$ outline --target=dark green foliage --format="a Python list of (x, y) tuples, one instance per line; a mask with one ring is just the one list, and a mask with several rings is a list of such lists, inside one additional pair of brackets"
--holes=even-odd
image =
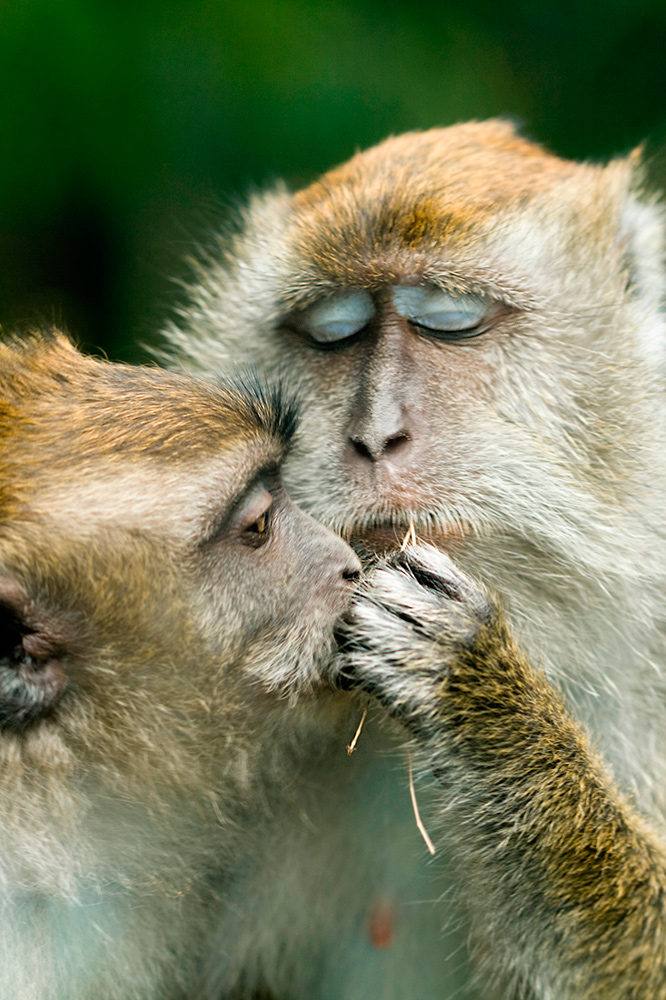
[(526, 0), (504, 5), (492, 1), (364, 0), (312, 4), (302, 0), (52, 0), (3, 0), (0, 14), (0, 322), (5, 326), (28, 314), (66, 324), (75, 336), (116, 356), (136, 359), (135, 338), (147, 340), (177, 296), (169, 280), (182, 274), (188, 249), (225, 210), (221, 201), (283, 175), (295, 186), (390, 133), (498, 114), (517, 118), (532, 136), (564, 155), (601, 157), (625, 151), (648, 137), (658, 146), (666, 133), (666, 6), (653, 0), (619, 0), (548, 3)]

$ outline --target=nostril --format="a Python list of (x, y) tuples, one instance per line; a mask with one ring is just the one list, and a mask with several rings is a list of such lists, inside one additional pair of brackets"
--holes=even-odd
[(360, 439), (350, 438), (350, 442), (356, 454), (365, 461), (373, 463), (377, 462), (386, 457), (392, 457), (403, 451), (410, 442), (411, 438), (409, 434), (405, 432), (401, 432), (388, 438), (380, 440), (375, 447), (372, 443), (368, 444), (364, 441)]
[(400, 451), (409, 443), (410, 439), (409, 435), (406, 433), (402, 433), (394, 436), (386, 441), (384, 448), (384, 454), (394, 454)]
[(355, 439), (350, 439), (352, 446), (358, 455), (365, 460), (373, 462), (374, 458), (368, 447), (364, 443), (363, 441)]

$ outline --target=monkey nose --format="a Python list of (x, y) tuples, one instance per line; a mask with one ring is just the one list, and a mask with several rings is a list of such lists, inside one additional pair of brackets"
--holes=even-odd
[(354, 461), (375, 464), (387, 460), (394, 462), (401, 462), (407, 458), (411, 450), (412, 438), (407, 430), (401, 430), (389, 436), (376, 436), (368, 435), (350, 436), (349, 441), (351, 456)]
[(343, 579), (347, 581), (356, 582), (360, 579), (361, 575), (362, 565), (360, 560), (356, 554), (351, 552), (347, 564), (343, 569), (342, 574)]

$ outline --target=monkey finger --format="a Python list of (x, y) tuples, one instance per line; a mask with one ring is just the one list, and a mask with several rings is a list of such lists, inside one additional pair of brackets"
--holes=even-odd
[[(381, 603), (375, 597), (359, 594), (338, 631), (341, 652), (339, 662), (339, 682), (342, 687), (359, 687), (375, 697), (395, 716), (405, 721), (431, 706), (441, 692), (442, 685), (459, 652), (463, 639), (469, 637), (470, 621), (456, 611), (459, 620), (451, 630), (457, 637), (443, 644), (440, 637), (430, 637), (414, 618)], [(391, 571), (391, 576), (398, 575), (397, 571)]]
[(353, 603), (351, 614), (365, 600), (378, 609), (374, 617), (378, 617), (380, 608), (384, 615), (393, 617), (390, 630), (395, 634), (401, 631), (405, 633), (406, 641), (414, 642), (418, 638), (448, 646), (471, 646), (490, 614), (488, 602), (482, 603), (473, 591), (462, 600), (453, 597), (440, 586), (437, 590), (420, 582), (409, 567), (384, 565), (368, 576)]
[[(359, 688), (377, 699), (392, 716), (407, 723), (432, 705), (440, 691), (447, 672), (446, 657), (432, 655), (434, 644), (424, 641), (416, 643), (405, 634), (401, 637), (384, 630), (383, 623), (374, 621), (374, 632), (360, 626), (348, 625), (342, 641), (337, 684), (345, 689)], [(370, 617), (375, 609), (369, 608)]]
[(418, 544), (407, 546), (392, 558), (391, 565), (406, 569), (422, 587), (430, 589), (444, 598), (462, 605), (470, 615), (485, 624), (490, 624), (494, 616), (494, 603), (484, 587), (458, 567), (447, 553), (431, 545)]

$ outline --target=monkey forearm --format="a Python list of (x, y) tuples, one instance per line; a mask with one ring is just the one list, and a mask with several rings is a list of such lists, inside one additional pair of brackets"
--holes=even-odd
[(499, 945), (506, 945), (509, 957), (545, 990), (560, 998), (666, 998), (666, 867), (663, 852), (635, 814), (620, 797), (589, 748), (586, 740), (545, 680), (530, 669), (508, 637), (505, 645), (481, 652), (483, 660), (467, 654), (451, 672), (437, 696), (440, 736), (432, 730), (422, 743), (428, 764), (451, 793), (455, 817), (464, 834), (456, 840), (480, 914), (492, 913)]
[(491, 944), (490, 956), (527, 979), (541, 996), (575, 1000), (666, 999), (666, 859), (660, 844), (620, 795), (547, 679), (532, 669), (483, 593), (447, 560), (433, 563), (418, 555), (402, 557), (402, 570), (380, 570), (354, 610), (350, 671), (364, 687), (374, 693), (415, 738), (423, 761), (443, 787), (443, 824), (456, 831), (452, 841), (483, 940)]

